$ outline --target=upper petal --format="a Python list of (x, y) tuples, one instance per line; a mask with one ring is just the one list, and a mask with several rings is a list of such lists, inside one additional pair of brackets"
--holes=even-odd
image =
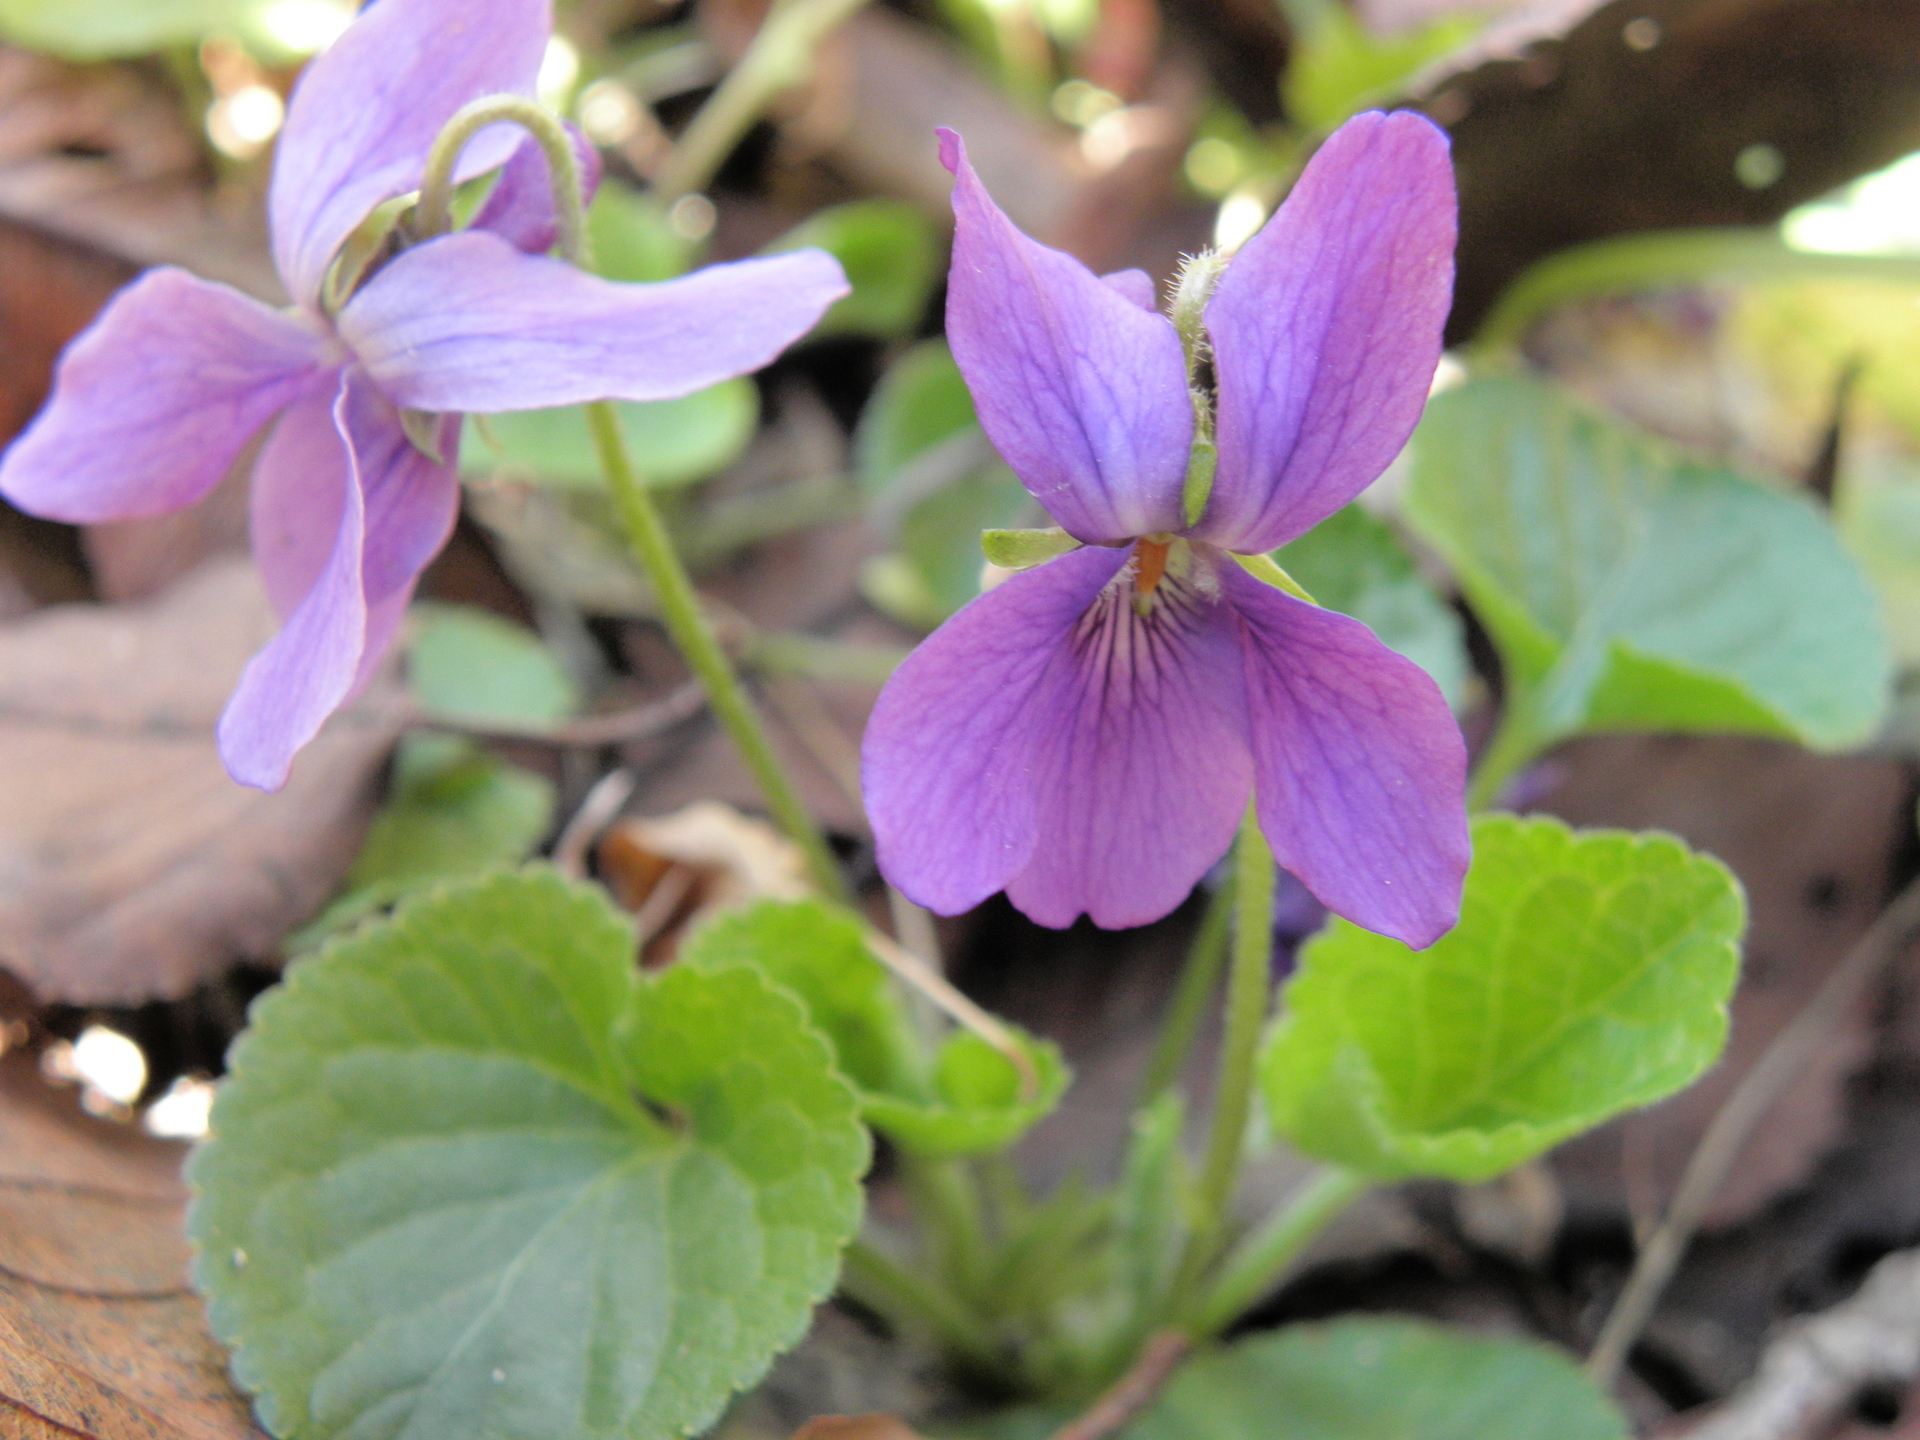
[(67, 347), (55, 372), (53, 394), (37, 418), (0, 459), (0, 493), (22, 510), (71, 523), (92, 523), (162, 512), (191, 504), (216, 485), (254, 434), (309, 383), (320, 364), (323, 341), (317, 332), (231, 289), (201, 280), (182, 270), (164, 267), (148, 272), (112, 300), (102, 314)]
[[(444, 542), (458, 506), (453, 464), (437, 464), (420, 453), (403, 434), (392, 406), (365, 377), (347, 369), (331, 411), (335, 433), (331, 457), (308, 404), (290, 411), (280, 458), (331, 462), (294, 474), (255, 496), (255, 528), (263, 524), (261, 504), (293, 506), (308, 523), (332, 513), (335, 523), (323, 561), (278, 635), (249, 662), (219, 724), (220, 749), (230, 774), (240, 782), (271, 791), (284, 783), (294, 756), (373, 671), (390, 642), (419, 573)], [(288, 552), (278, 577), (267, 573), (278, 605), (306, 558)]]
[(1085, 543), (1110, 541), (1181, 528), (1180, 501), (1194, 427), (1181, 347), (1170, 320), (1138, 303), (1140, 285), (1128, 278), (1105, 284), (1074, 258), (1039, 244), (1019, 232), (986, 193), (954, 132), (942, 130), (941, 158), (956, 177), (953, 198), (956, 223), (946, 318), (947, 337), (987, 435), (1017, 475), (1060, 525)]
[(1421, 949), (1455, 924), (1470, 851), (1464, 797), (1466, 753), (1458, 728), (1437, 686), (1417, 665), (1388, 649), (1359, 621), (1302, 602), (1228, 564), (1220, 571), (1227, 597), (1240, 616), (1259, 820), (1278, 860), (1331, 909), (1357, 924)]
[(1380, 474), (1404, 445), (1420, 416), (1438, 360), (1452, 290), (1456, 203), (1446, 135), (1420, 114), (1373, 112), (1350, 119), (1316, 153), (1278, 213), (1230, 262), (1206, 311), (1218, 383), (1216, 480), (1196, 535), (1241, 552), (1267, 551), (1303, 533), (1342, 506)]
[(1143, 924), (1171, 911), (1230, 843), (1252, 782), (1233, 613), (1198, 590), (1163, 580), (1157, 608), (1146, 620), (1136, 614), (1125, 552), (1088, 547), (1016, 576), (970, 604), (925, 642), (891, 678), (874, 711), (863, 746), (863, 780), (883, 873), (908, 896), (941, 913), (957, 913), (1004, 887), (1013, 903), (1042, 924), (1067, 926), (1083, 911), (1104, 927)]
[[(473, 228), (494, 232), (528, 254), (545, 254), (554, 246), (560, 230), (553, 195), (553, 187), (544, 147), (528, 135), (506, 164), (496, 183), (470, 222)], [(599, 151), (575, 125), (564, 125), (577, 163), (582, 210), (590, 203), (600, 183), (603, 168)]]
[[(293, 93), (276, 153), (269, 198), (274, 260), (290, 293), (302, 306), (314, 303), (332, 257), (346, 238), (380, 203), (418, 187), (431, 144), (449, 119), (470, 101), (500, 92), (532, 96), (551, 26), (551, 0), (376, 0), (306, 70)], [(477, 135), (462, 156), (461, 177), (479, 175), (504, 163), (524, 137), (517, 127), (496, 124)]]
[(761, 367), (807, 331), (849, 289), (837, 260), (816, 249), (710, 267), (661, 284), (620, 284), (599, 278), (556, 259), (522, 253), (497, 235), (469, 230), (407, 250), (378, 273), (342, 311), (338, 328), (364, 368), (396, 403), (411, 409), (484, 413), (549, 407), (600, 399), (654, 400), (678, 397)]

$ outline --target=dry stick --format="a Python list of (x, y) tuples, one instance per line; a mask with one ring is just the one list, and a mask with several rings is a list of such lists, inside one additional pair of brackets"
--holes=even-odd
[(1715, 1115), (1688, 1164), (1665, 1218), (1641, 1254), (1585, 1366), (1590, 1379), (1610, 1387), (1664, 1290), (1701, 1219), (1751, 1132), (1802, 1071), (1867, 985), (1920, 934), (1920, 879), (1907, 884), (1822, 984), (1809, 1003), (1779, 1033)]
[(1176, 1330), (1159, 1332), (1150, 1339), (1130, 1369), (1087, 1410), (1054, 1433), (1050, 1440), (1100, 1440), (1121, 1430), (1156, 1398), (1159, 1392), (1194, 1345), (1192, 1339)]
[(1030, 1057), (1003, 1022), (976, 1004), (916, 954), (874, 928), (864, 927), (868, 946), (896, 976), (922, 994), (957, 1023), (980, 1037), (1009, 1060), (1019, 1075), (1021, 1100), (1031, 1100), (1039, 1094), (1039, 1076)]
[(653, 737), (700, 712), (707, 700), (699, 681), (687, 681), (660, 700), (613, 712), (550, 724), (520, 722), (504, 717), (473, 717), (412, 708), (403, 713), (403, 723), (411, 727), (431, 729), (491, 739), (522, 741), (564, 748), (592, 748)]
[(593, 843), (619, 813), (633, 793), (638, 778), (632, 770), (623, 766), (610, 771), (592, 786), (573, 816), (562, 830), (553, 847), (552, 862), (561, 873), (576, 881), (586, 879), (588, 854)]

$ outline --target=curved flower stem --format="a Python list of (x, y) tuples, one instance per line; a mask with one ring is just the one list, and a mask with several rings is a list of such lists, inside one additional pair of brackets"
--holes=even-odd
[(1101, 1440), (1124, 1429), (1138, 1415), (1150, 1405), (1193, 1347), (1193, 1340), (1183, 1332), (1168, 1330), (1155, 1334), (1143, 1348), (1131, 1368), (1086, 1411), (1053, 1433), (1049, 1440)]
[(771, 99), (806, 78), (816, 45), (867, 0), (776, 0), (747, 50), (689, 124), (653, 178), (654, 192), (667, 205), (708, 184)]
[(1551, 737), (1541, 732), (1531, 721), (1528, 695), (1518, 692), (1507, 695), (1497, 726), (1468, 783), (1466, 801), (1470, 814), (1483, 811), (1498, 801), (1513, 778), (1542, 754), (1551, 742)]
[(669, 634), (701, 682), (711, 706), (751, 770), (775, 818), (804, 853), (816, 883), (830, 897), (845, 902), (852, 898), (834, 856), (798, 795), (742, 685), (706, 617), (649, 491), (630, 463), (612, 404), (601, 400), (585, 407), (590, 429), (635, 554), (652, 583)]
[(1223, 1330), (1263, 1296), (1313, 1239), (1372, 1184), (1366, 1177), (1338, 1166), (1326, 1165), (1317, 1170), (1285, 1203), (1223, 1260), (1215, 1277), (1199, 1297), (1183, 1329), (1196, 1339), (1212, 1338)]
[(1226, 1026), (1208, 1145), (1196, 1186), (1193, 1227), (1178, 1292), (1188, 1295), (1218, 1252), (1239, 1170), (1250, 1113), (1258, 1044), (1271, 1000), (1272, 917), (1276, 878), (1273, 856), (1251, 805), (1241, 828), (1235, 851), (1235, 921), (1226, 1005)]
[(1138, 1107), (1143, 1110), (1171, 1086), (1182, 1070), (1227, 957), (1228, 939), (1234, 904), (1234, 889), (1230, 879), (1209, 897), (1200, 925), (1191, 944), (1178, 984), (1140, 1083)]
[(494, 124), (511, 123), (526, 131), (541, 146), (549, 167), (558, 229), (557, 249), (571, 263), (584, 264), (585, 230), (578, 161), (571, 139), (559, 117), (535, 100), (512, 94), (500, 94), (480, 98), (462, 107), (442, 129), (429, 153), (416, 210), (415, 230), (423, 240), (446, 234), (452, 229), (452, 205), (459, 156), (475, 135)]

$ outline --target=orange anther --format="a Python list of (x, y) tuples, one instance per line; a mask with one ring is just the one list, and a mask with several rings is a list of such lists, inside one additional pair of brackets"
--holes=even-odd
[(1142, 595), (1150, 593), (1165, 574), (1171, 542), (1142, 538), (1137, 543), (1135, 549), (1136, 575), (1137, 592)]

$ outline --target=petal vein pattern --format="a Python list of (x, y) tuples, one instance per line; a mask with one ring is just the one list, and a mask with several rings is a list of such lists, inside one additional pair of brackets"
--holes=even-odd
[(1470, 849), (1464, 803), (1466, 748), (1439, 688), (1419, 666), (1388, 649), (1359, 621), (1297, 600), (1226, 564), (1220, 578), (1241, 626), (1258, 818), (1277, 858), (1327, 907), (1364, 927), (1423, 949), (1456, 923)]
[(993, 202), (968, 164), (959, 137), (942, 131), (942, 159), (954, 173), (955, 242), (947, 306), (947, 336), (987, 435), (1018, 476), (1060, 525), (1085, 543), (1109, 542), (1181, 527), (1180, 498), (1193, 428), (1180, 342), (1169, 320), (1141, 304), (1137, 280), (1104, 283), (1077, 260), (1023, 236)]
[(0, 493), (26, 511), (70, 523), (84, 524), (160, 513), (194, 503), (218, 483), (253, 436), (322, 372), (323, 335), (237, 292), (170, 267), (150, 271), (118, 295), (63, 355), (48, 404), (0, 461)]
[(1268, 551), (1312, 529), (1371, 483), (1400, 452), (1422, 412), (1439, 356), (1452, 290), (1456, 202), (1445, 134), (1422, 116), (1405, 113), (1360, 115), (1336, 132), (1314, 157), (1282, 208), (1229, 264), (1205, 313), (1218, 379), (1218, 462), (1211, 500), (1194, 534), (1242, 554)]
[(1106, 927), (1145, 923), (1173, 909), (1229, 844), (1252, 784), (1237, 635), (1231, 613), (1201, 581), (1162, 583), (1147, 616), (1137, 614), (1126, 552), (1089, 547), (1028, 571), (975, 601), (910, 657), (883, 693), (867, 732), (863, 775), (884, 871), (907, 895), (941, 913), (956, 913), (1004, 887), (1015, 904), (1040, 923), (1064, 927), (1083, 912)]
[(650, 400), (675, 398), (765, 365), (808, 330), (848, 288), (837, 261), (817, 249), (711, 267), (676, 280), (648, 286), (608, 282), (549, 257), (524, 254), (498, 235), (470, 230), (414, 247), (391, 262), (345, 307), (339, 318), (340, 332), (373, 379), (400, 406), (439, 412), (498, 412), (556, 406), (600, 399)]

